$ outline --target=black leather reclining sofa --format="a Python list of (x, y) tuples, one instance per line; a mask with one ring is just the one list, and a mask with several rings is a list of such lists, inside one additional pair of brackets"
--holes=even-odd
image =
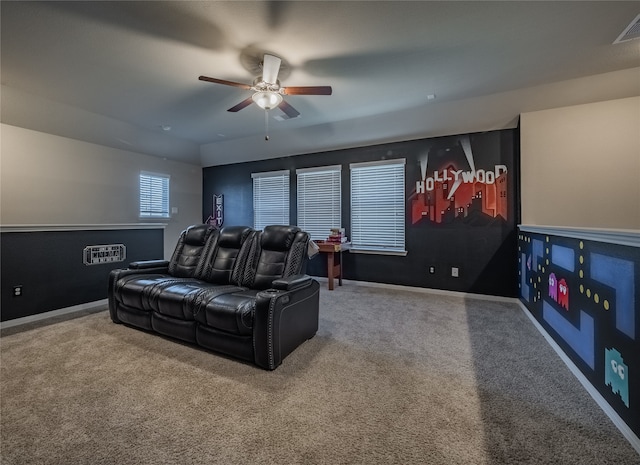
[(279, 366), (284, 358), (302, 343), (316, 334), (318, 327), (319, 297), (319, 283), (305, 274), (309, 235), (295, 226), (267, 226), (262, 232), (241, 226), (226, 227), (219, 230), (207, 225), (193, 225), (182, 232), (171, 259), (134, 262), (126, 269), (114, 270), (110, 273), (108, 297), (110, 316), (115, 323), (121, 323), (192, 343), (233, 357), (251, 362), (265, 369), (272, 370)]

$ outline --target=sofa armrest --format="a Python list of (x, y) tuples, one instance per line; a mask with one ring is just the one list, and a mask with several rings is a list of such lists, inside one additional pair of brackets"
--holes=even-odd
[(298, 274), (300, 275), (295, 275), (284, 278), (275, 279), (272, 283), (272, 288), (278, 290), (287, 290), (291, 291), (305, 287), (311, 285), (312, 278), (310, 276), (302, 274)]
[(254, 358), (257, 365), (271, 371), (281, 364), (282, 360), (298, 346), (315, 335), (318, 329), (319, 317), (319, 283), (310, 277), (302, 278), (306, 275), (299, 275), (298, 278), (293, 277), (285, 279), (280, 285), (284, 285), (290, 280), (289, 284), (298, 286), (291, 290), (271, 289), (259, 292), (256, 297), (254, 324)]
[(142, 269), (146, 270), (150, 268), (164, 268), (168, 267), (169, 263), (167, 260), (163, 260), (157, 259), (159, 260), (150, 260), (131, 262), (129, 265), (129, 269), (142, 270)]

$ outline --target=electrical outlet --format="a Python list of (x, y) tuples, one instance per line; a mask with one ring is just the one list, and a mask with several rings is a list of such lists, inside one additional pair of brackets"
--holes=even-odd
[(429, 269), (429, 273), (431, 274), (435, 274), (435, 268), (434, 266), (430, 266)]
[(13, 296), (16, 297), (21, 297), (23, 293), (22, 285), (15, 285), (17, 286), (13, 286)]
[(459, 277), (459, 268), (457, 267), (452, 267), (451, 270), (451, 276), (454, 277)]

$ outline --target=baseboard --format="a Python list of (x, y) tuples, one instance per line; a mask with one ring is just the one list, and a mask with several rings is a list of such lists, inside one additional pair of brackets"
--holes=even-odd
[(107, 305), (109, 299), (102, 299), (102, 300), (86, 303), (42, 313), (14, 319), (6, 321), (0, 323), (0, 329), (4, 329), (21, 325), (54, 317), (67, 314), (96, 308), (98, 307)]
[(624, 421), (597, 390), (564, 352), (556, 342), (540, 324), (521, 301), (518, 299), (519, 306), (557, 354), (602, 410), (611, 420), (636, 451), (640, 455), (640, 440)]
[[(349, 284), (352, 285), (405, 291), (440, 295), (444, 295), (470, 299), (494, 301), (499, 302), (515, 303), (520, 301), (516, 298), (470, 293), (455, 291), (410, 286), (372, 282), (349, 280), (343, 280), (343, 285)], [(328, 278), (320, 277), (313, 277), (319, 281), (326, 282)], [(337, 286), (337, 282), (334, 281), (334, 286)]]

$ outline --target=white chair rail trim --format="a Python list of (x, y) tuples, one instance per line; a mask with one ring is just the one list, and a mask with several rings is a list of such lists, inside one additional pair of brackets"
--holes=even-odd
[(588, 228), (567, 227), (559, 226), (525, 225), (518, 225), (520, 231), (533, 233), (553, 235), (595, 241), (604, 242), (635, 247), (640, 247), (640, 230), (620, 229)]
[(0, 232), (32, 232), (55, 231), (73, 231), (96, 230), (112, 230), (145, 229), (165, 229), (168, 223), (137, 223), (115, 224), (58, 224), (60, 225), (48, 224), (18, 225), (0, 225)]

